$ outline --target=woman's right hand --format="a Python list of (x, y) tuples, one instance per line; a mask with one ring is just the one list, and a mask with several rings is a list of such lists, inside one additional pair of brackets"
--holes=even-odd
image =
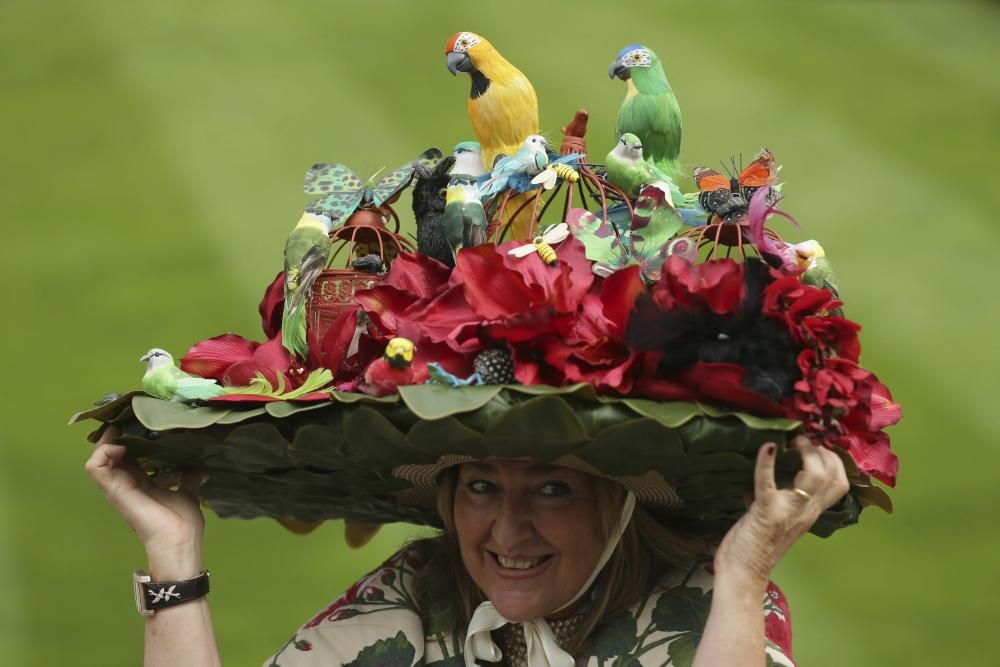
[(142, 542), (148, 556), (150, 574), (158, 580), (182, 580), (194, 577), (201, 571), (201, 554), (204, 520), (199, 505), (200, 486), (206, 478), (205, 473), (195, 470), (182, 472), (176, 492), (160, 488), (136, 464), (125, 460), (126, 447), (112, 443), (121, 434), (113, 427), (108, 427), (102, 435), (84, 468)]

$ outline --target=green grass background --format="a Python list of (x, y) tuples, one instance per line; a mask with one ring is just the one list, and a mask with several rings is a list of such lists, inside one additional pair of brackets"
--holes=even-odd
[[(0, 342), (4, 375), (0, 441), (0, 659), (3, 665), (126, 665), (140, 662), (142, 622), (132, 609), (129, 573), (144, 564), (142, 550), (84, 473), (86, 427), (65, 428), (66, 417), (109, 391), (137, 387), (142, 370), (137, 357), (154, 345), (182, 354), (195, 341), (227, 331), (260, 337), (255, 304), (281, 264), (282, 243), (302, 207), (301, 174), (314, 161), (344, 161), (360, 172), (400, 164), (430, 145), (446, 148), (473, 135), (464, 110), (468, 81), (448, 76), (442, 55), (444, 41), (458, 29), (482, 32), (532, 79), (540, 97), (542, 125), (554, 138), (578, 106), (591, 110), (591, 154), (604, 155), (624, 86), (607, 78), (607, 66), (624, 44), (644, 42), (660, 54), (685, 112), (684, 160), (711, 164), (740, 151), (746, 158), (766, 143), (784, 165), (785, 205), (804, 225), (802, 232), (782, 228), (791, 239), (821, 238), (840, 274), (850, 316), (864, 324), (865, 362), (892, 388), (906, 415), (892, 433), (902, 463), (894, 517), (869, 509), (860, 525), (826, 540), (804, 537), (774, 575), (790, 597), (801, 665), (995, 665), (991, 641), (998, 616), (998, 470), (996, 269), (1000, 112), (1000, 11), (996, 4), (952, 2), (712, 3), (380, 3), (193, 1), (151, 3), (6, 0), (0, 6), (0, 246), (5, 317)], [(212, 608), (225, 664), (259, 664), (302, 622), (414, 531), (392, 526), (362, 551), (348, 551), (337, 522), (301, 538), (268, 521), (222, 521), (209, 516), (205, 560), (213, 572)]]

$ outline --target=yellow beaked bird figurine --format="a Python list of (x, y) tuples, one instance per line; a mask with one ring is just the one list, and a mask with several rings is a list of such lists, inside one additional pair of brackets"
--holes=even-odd
[[(529, 136), (539, 134), (539, 120), (537, 96), (531, 83), (523, 73), (503, 57), (487, 39), (473, 32), (458, 32), (449, 39), (445, 48), (447, 67), (453, 75), (463, 72), (469, 74), (471, 85), (467, 106), (468, 114), (481, 147), (483, 164), (486, 171), (491, 173), (498, 155), (514, 155)], [(522, 239), (529, 234), (530, 207), (526, 207), (511, 225), (512, 238)], [(512, 215), (531, 194), (511, 196), (501, 222), (501, 229), (510, 220)]]
[(496, 157), (501, 154), (513, 155), (528, 136), (540, 133), (537, 96), (531, 83), (525, 75), (503, 57), (487, 39), (473, 32), (459, 32), (448, 40), (445, 50), (448, 69), (456, 76), (459, 71), (470, 75), (471, 87), (468, 102), (468, 113), (482, 150), (485, 171), (492, 171)]

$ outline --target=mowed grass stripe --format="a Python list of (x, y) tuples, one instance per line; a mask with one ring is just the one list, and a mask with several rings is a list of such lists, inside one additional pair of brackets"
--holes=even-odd
[[(34, 71), (28, 81), (5, 92), (3, 114), (8, 150), (18, 163), (4, 175), (4, 188), (15, 194), (5, 203), (7, 246), (18, 249), (5, 264), (22, 287), (10, 292), (6, 305), (21, 323), (7, 331), (5, 370), (17, 383), (17, 394), (4, 407), (5, 498), (12, 498), (13, 534), (3, 535), (4, 549), (12, 549), (15, 571), (6, 571), (9, 582), (32, 582), (33, 595), (20, 597), (21, 636), (11, 643), (31, 651), (19, 664), (128, 664), (141, 656), (141, 622), (131, 609), (128, 587), (129, 565), (140, 566), (143, 560), (133, 537), (82, 473), (85, 428), (65, 429), (67, 415), (110, 391), (136, 387), (142, 372), (137, 357), (154, 344), (181, 352), (195, 334), (190, 323), (210, 320), (217, 305), (230, 299), (230, 282), (194, 220), (185, 190), (164, 167), (163, 137), (154, 112), (114, 72), (115, 53), (91, 30), (94, 22), (83, 7), (21, 3), (3, 40), (7, 49), (31, 55), (15, 61)], [(23, 26), (45, 26), (43, 37)], [(20, 66), (5, 58), (5, 69)]]
[[(199, 227), (224, 259), (223, 266), (240, 297), (219, 307), (218, 317), (227, 323), (206, 337), (230, 328), (249, 337), (260, 338), (255, 306), (265, 286), (281, 268), (283, 243), (307, 199), (301, 192), (302, 172), (315, 161), (342, 161), (365, 176), (383, 166), (393, 168), (429, 146), (419, 131), (398, 121), (382, 87), (365, 85), (364, 75), (327, 52), (317, 51), (313, 60), (302, 60), (306, 50), (282, 51), (283, 44), (322, 39), (318, 21), (286, 13), (261, 16), (258, 8), (240, 6), (224, 12), (209, 11), (193, 26), (191, 17), (163, 9), (136, 29), (136, 16), (113, 11), (101, 13), (106, 36), (116, 35), (122, 73), (155, 112), (168, 147), (168, 166), (195, 203)], [(209, 512), (205, 536), (221, 594), (213, 603), (220, 650), (232, 664), (252, 664), (282, 645), (296, 625), (306, 620), (377, 562), (396, 550), (413, 527), (389, 527), (364, 549), (352, 553), (344, 544), (342, 522), (332, 522), (307, 537), (293, 535), (272, 521), (241, 522), (220, 520)], [(193, 42), (179, 54), (172, 50), (176, 33), (183, 29), (223, 35), (220, 39)], [(246, 63), (244, 40), (252, 40), (266, 57)], [(261, 572), (281, 573), (271, 583), (248, 588), (240, 582), (259, 581)], [(260, 600), (268, 599), (268, 622), (261, 622)], [(301, 81), (315, 82), (315, 89), (301, 90)], [(344, 91), (350, 91), (350, 105), (344, 104)], [(296, 87), (286, 86), (291, 71)]]

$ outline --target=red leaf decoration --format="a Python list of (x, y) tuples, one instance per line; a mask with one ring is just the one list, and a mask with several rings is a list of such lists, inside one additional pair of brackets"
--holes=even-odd
[(227, 369), (234, 364), (250, 360), (259, 344), (232, 333), (227, 333), (200, 342), (191, 347), (181, 360), (180, 368), (186, 372), (203, 377), (221, 381)]
[(280, 272), (268, 287), (259, 305), (263, 331), (268, 339), (273, 338), (281, 329), (282, 325), (284, 302), (284, 272)]

